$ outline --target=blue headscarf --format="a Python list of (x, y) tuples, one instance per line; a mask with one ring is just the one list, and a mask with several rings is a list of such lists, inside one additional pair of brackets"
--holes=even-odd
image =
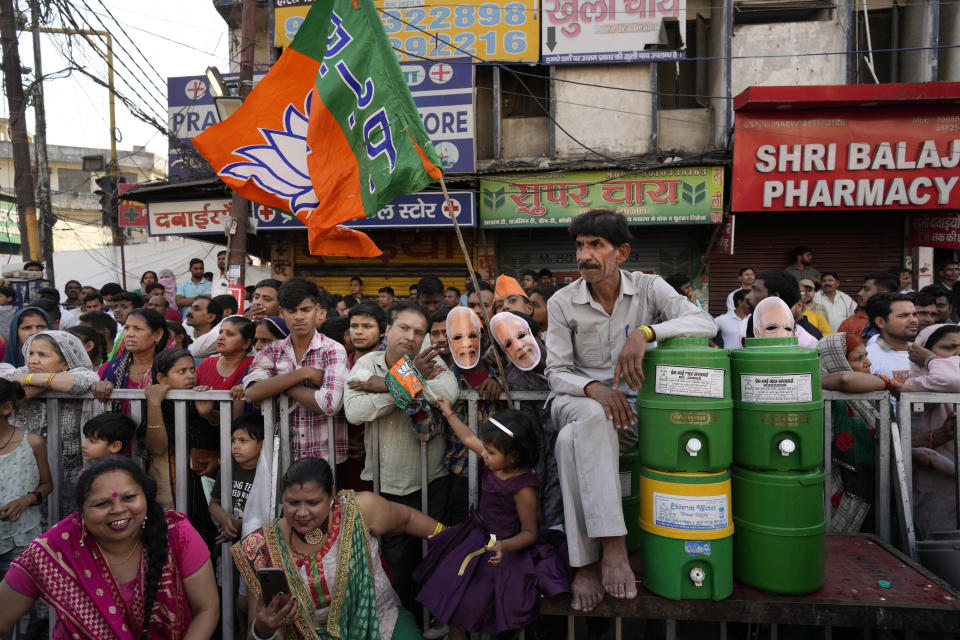
[[(288, 337), (290, 332), (284, 320), (279, 316), (268, 316), (264, 319), (269, 323), (281, 333), (282, 333), (282, 337), (278, 337), (278, 339), (282, 339)], [(277, 333), (272, 331), (274, 335)]]
[(10, 332), (5, 354), (3, 361), (15, 367), (22, 367), (25, 363), (22, 351), (22, 345), (19, 340), (18, 331), (23, 316), (29, 313), (42, 316), (47, 325), (48, 330), (53, 328), (46, 312), (40, 308), (28, 306), (20, 310), (13, 316), (10, 327)]

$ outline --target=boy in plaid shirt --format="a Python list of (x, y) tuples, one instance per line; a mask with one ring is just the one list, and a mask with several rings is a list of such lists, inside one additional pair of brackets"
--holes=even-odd
[(346, 353), (343, 346), (316, 331), (316, 327), (325, 317), (327, 311), (320, 305), (321, 295), (317, 284), (305, 278), (293, 278), (279, 287), (278, 298), (282, 316), (290, 330), (290, 335), (269, 345), (259, 352), (243, 382), (247, 402), (257, 402), (286, 392), (297, 403), (291, 415), (290, 447), (292, 460), (310, 456), (323, 457), (332, 465), (346, 461), (348, 442), (345, 422), (341, 421), (335, 427), (336, 447), (335, 463), (328, 450), (328, 425), (335, 424), (334, 417), (342, 407), (344, 383), (346, 375)]

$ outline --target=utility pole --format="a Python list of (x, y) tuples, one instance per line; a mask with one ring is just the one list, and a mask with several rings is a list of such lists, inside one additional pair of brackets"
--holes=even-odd
[[(250, 207), (249, 202), (235, 191), (232, 197), (232, 219), (227, 234), (227, 255), (228, 275), (231, 266), (239, 265), (239, 278), (230, 278), (230, 283), (245, 287), (245, 273), (247, 250), (248, 219)], [(245, 99), (252, 89), (255, 41), (256, 0), (244, 0), (242, 9), (239, 90), (241, 100)]]
[(41, 59), (40, 30), (40, 0), (30, 0), (30, 5), (35, 78), (33, 89), (33, 101), (36, 123), (35, 139), (34, 137), (37, 181), (36, 190), (39, 212), (39, 241), (45, 267), (46, 278), (52, 287), (56, 287), (53, 254), (53, 228), (56, 221), (52, 212), (50, 178), (47, 149), (45, 107), (43, 88), (43, 75)]
[(25, 96), (22, 83), (21, 66), (18, 48), (17, 27), (12, 0), (0, 0), (0, 45), (3, 57), (2, 67), (4, 78), (4, 84), (7, 95), (14, 167), (14, 188), (16, 197), (21, 239), (21, 253), (24, 260), (39, 260), (40, 255), (34, 193), (34, 187), (25, 117)]
[[(40, 27), (33, 25), (26, 29), (38, 33), (80, 35), (107, 61), (108, 106), (110, 134), (110, 162), (106, 172), (115, 186), (118, 176), (118, 159), (116, 143), (116, 129), (114, 75), (112, 41), (112, 37), (109, 32), (100, 30), (79, 30), (62, 28)], [(119, 248), (121, 267), (121, 285), (126, 289), (126, 279), (125, 256), (123, 236), (119, 226), (118, 216), (114, 215), (110, 221), (114, 246)], [(103, 52), (91, 36), (100, 36), (105, 42), (107, 51)], [(10, 77), (6, 70), (6, 40), (4, 35), (4, 68), (5, 76)], [(10, 4), (13, 0), (0, 0), (0, 8)], [(39, 260), (39, 241), (37, 241), (37, 258), (32, 258)], [(16, 167), (16, 150), (14, 153)], [(31, 203), (33, 202), (31, 186)], [(0, 30), (2, 30), (2, 22), (0, 22)], [(11, 115), (13, 110), (11, 106)]]

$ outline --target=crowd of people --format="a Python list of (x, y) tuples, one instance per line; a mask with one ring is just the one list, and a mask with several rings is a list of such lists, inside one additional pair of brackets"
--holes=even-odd
[[(724, 313), (713, 319), (698, 303), (689, 278), (624, 271), (633, 238), (622, 214), (596, 209), (574, 219), (569, 229), (581, 278), (558, 289), (548, 269), (449, 287), (433, 274), (422, 277), (402, 300), (389, 285), (368, 298), (361, 277), (351, 279), (349, 295), (332, 295), (307, 278), (262, 281), (249, 288), (245, 309), (225, 289), (223, 251), (218, 257), (221, 278), (205, 279), (202, 259), (190, 260), (188, 278), (178, 284), (171, 269), (144, 273), (137, 290), (66, 283), (64, 301), (54, 288), (41, 288), (29, 304), (8, 314), (0, 368), (0, 639), (24, 618), (39, 624), (38, 599), (57, 612), (56, 637), (209, 638), (220, 626), (218, 575), (237, 571), (236, 610), (241, 633), (253, 638), (416, 638), (511, 632), (528, 626), (550, 638), (549, 621), (538, 618), (538, 598), (570, 593), (572, 609), (589, 613), (605, 597), (632, 599), (638, 591), (627, 553), (617, 458), (638, 443), (634, 405), (647, 346), (674, 336), (703, 337), (726, 349), (742, 348), (745, 336), (796, 336), (801, 345), (820, 349), (824, 387), (854, 392), (878, 389), (960, 391), (960, 331), (953, 305), (960, 264), (943, 265), (941, 282), (914, 293), (901, 273), (874, 272), (865, 279), (856, 302), (840, 290), (838, 273), (816, 271), (809, 247), (798, 248), (795, 262), (784, 269), (742, 269)], [(877, 408), (869, 402), (834, 403), (835, 526), (846, 532), (870, 531)], [(955, 524), (955, 502), (942, 497), (951, 488), (956, 417), (945, 406), (929, 405), (914, 422), (918, 532), (923, 535)], [(291, 397), (289, 467), (279, 480), (280, 514), (252, 515), (264, 483), (263, 442), (275, 433), (257, 405), (281, 394)], [(189, 461), (175, 457), (176, 410), (170, 390), (228, 391), (232, 400), (231, 449), (221, 452), (219, 403), (202, 399), (186, 402)], [(41, 507), (54, 486), (45, 441), (55, 427), (62, 447), (59, 522), (47, 522)], [(471, 450), (483, 461), (478, 510), (468, 510), (467, 459)], [(138, 425), (129, 400), (110, 400), (115, 389), (142, 389), (146, 409)], [(503, 391), (550, 391), (550, 403), (501, 401)], [(397, 379), (411, 364), (423, 381), (404, 399), (397, 390)], [(464, 390), (479, 392), (478, 430), (469, 429)], [(55, 423), (41, 394), (50, 389), (78, 397), (61, 401)], [(220, 501), (220, 465), (231, 465), (230, 507)], [(433, 625), (422, 630), (413, 614), (425, 605)], [(187, 513), (173, 511), (178, 493), (186, 493)], [(427, 486), (421, 484), (421, 446), (425, 442)], [(94, 416), (91, 395), (112, 410)], [(0, 285), (0, 302), (11, 302), (17, 293)], [(181, 466), (188, 466), (186, 487), (176, 483)], [(230, 558), (219, 555), (220, 543), (232, 543)]]

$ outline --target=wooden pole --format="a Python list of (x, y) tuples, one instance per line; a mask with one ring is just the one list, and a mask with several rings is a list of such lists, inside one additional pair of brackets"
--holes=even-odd
[[(484, 326), (493, 341), (490, 331), (490, 319), (480, 296), (480, 289), (478, 280), (457, 219), (456, 215), (444, 181), (442, 175), (439, 181), (444, 197), (445, 203), (448, 208), (453, 225), (474, 289), (478, 298)], [(506, 382), (505, 370), (497, 347), (493, 345), (492, 350), (498, 372), (504, 384), (504, 391), (510, 408), (514, 408), (513, 400)]]

